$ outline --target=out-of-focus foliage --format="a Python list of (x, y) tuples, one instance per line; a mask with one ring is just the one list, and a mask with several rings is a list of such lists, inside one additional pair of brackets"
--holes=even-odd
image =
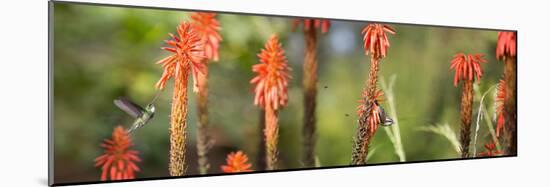
[[(120, 96), (127, 96), (142, 105), (147, 104), (156, 93), (154, 85), (162, 73), (160, 66), (153, 64), (168, 54), (161, 49), (170, 32), (174, 32), (179, 22), (189, 20), (189, 12), (133, 8), (109, 7), (56, 3), (54, 7), (53, 25), (54, 59), (54, 162), (56, 182), (94, 181), (99, 180), (100, 172), (94, 165), (93, 159), (101, 154), (100, 142), (109, 136), (116, 125), (130, 126), (133, 119), (114, 106), (113, 100)], [(449, 69), (450, 59), (458, 52), (486, 54), (487, 63), (483, 65), (485, 73), (476, 90), (484, 92), (497, 83), (502, 71), (502, 63), (497, 62), (494, 55), (497, 31), (392, 24), (398, 33), (389, 37), (391, 46), (381, 64), (381, 76), (396, 75), (397, 79), (393, 88), (397, 111), (401, 132), (401, 138), (408, 161), (459, 158), (454, 148), (445, 137), (421, 130), (433, 128), (437, 124), (449, 124), (453, 131), (457, 130), (459, 115), (459, 97), (460, 89), (453, 86), (452, 79), (453, 73)], [(253, 104), (252, 85), (248, 82), (253, 76), (251, 66), (259, 61), (256, 55), (271, 33), (277, 33), (287, 53), (292, 76), (289, 87), (289, 105), (280, 112), (280, 142), (279, 147), (282, 169), (303, 167), (300, 162), (302, 140), (301, 136), (303, 103), (301, 86), (304, 45), (303, 33), (299, 30), (292, 32), (291, 18), (227, 14), (219, 14), (223, 40), (220, 47), (220, 61), (210, 65), (210, 87), (209, 110), (212, 133), (215, 143), (210, 153), (211, 172), (219, 173), (227, 153), (242, 149), (249, 157), (253, 165), (257, 162), (258, 144), (262, 135), (258, 124), (260, 112)], [(319, 49), (318, 118), (318, 143), (316, 154), (321, 167), (349, 165), (351, 156), (352, 139), (357, 125), (355, 110), (368, 73), (369, 58), (364, 55), (360, 32), (366, 22), (334, 21), (328, 33), (320, 35)], [(137, 178), (168, 176), (168, 137), (171, 82), (156, 103), (157, 112), (152, 121), (132, 135), (142, 160)], [(387, 134), (378, 131), (371, 145), (377, 149), (369, 158), (369, 163), (399, 162)], [(195, 94), (189, 96), (188, 157), (188, 173), (196, 175), (195, 137), (197, 120)], [(477, 148), (482, 148), (482, 143), (491, 138), (484, 124), (480, 126)], [(491, 114), (494, 110), (492, 98), (483, 102)], [(474, 107), (479, 105), (475, 100)]]

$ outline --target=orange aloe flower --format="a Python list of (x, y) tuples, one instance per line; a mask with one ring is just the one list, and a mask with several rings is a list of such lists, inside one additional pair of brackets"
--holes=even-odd
[(249, 172), (254, 171), (250, 169), (252, 165), (248, 163), (248, 158), (246, 154), (245, 155), (242, 151), (239, 151), (228, 154), (226, 161), (228, 165), (225, 165), (221, 166), (222, 171), (225, 173), (247, 172)]
[(492, 142), (484, 145), (484, 146), (486, 150), (487, 151), (479, 153), (478, 155), (484, 157), (499, 156), (503, 154), (503, 152), (499, 150), (497, 150), (495, 143), (496, 142)]
[(293, 30), (294, 30), (298, 27), (301, 22), (303, 22), (303, 27), (306, 31), (310, 29), (321, 28), (322, 33), (327, 33), (330, 26), (330, 21), (325, 19), (298, 19), (298, 18), (293, 20)]
[(516, 110), (517, 103), (515, 98), (517, 94), (517, 64), (516, 60), (517, 46), (517, 34), (514, 32), (499, 32), (496, 49), (496, 56), (498, 60), (502, 60), (504, 63), (504, 70), (503, 75), (505, 84), (505, 92), (504, 90), (502, 113), (504, 113), (500, 121), (503, 126), (502, 127), (504, 138), (504, 148), (507, 153), (514, 154), (517, 152), (517, 126), (516, 122), (517, 117)]
[(501, 136), (500, 135), (501, 130), (504, 128), (505, 121), (504, 114), (504, 107), (506, 92), (506, 84), (504, 80), (500, 80), (500, 81), (497, 88), (497, 92), (495, 100), (496, 104), (496, 114), (498, 115), (497, 119), (497, 123), (496, 132), (497, 137)]
[(266, 142), (266, 161), (268, 170), (272, 170), (277, 168), (277, 155), (278, 133), (278, 119), (277, 112), (279, 108), (287, 105), (288, 101), (288, 94), (287, 87), (289, 79), (291, 78), (289, 74), (290, 70), (287, 64), (287, 61), (284, 50), (276, 35), (272, 35), (265, 45), (265, 47), (258, 55), (260, 62), (252, 67), (253, 72), (258, 74), (249, 82), (255, 85), (254, 90), (255, 93), (254, 104), (263, 108), (265, 116), (265, 124), (264, 133)]
[(112, 139), (105, 139), (101, 146), (106, 149), (103, 154), (95, 159), (95, 167), (101, 167), (102, 171), (101, 178), (102, 181), (106, 181), (109, 177), (111, 180), (135, 179), (135, 172), (140, 171), (135, 162), (141, 162), (141, 160), (138, 156), (138, 151), (128, 149), (133, 145), (131, 139), (125, 130), (121, 126), (117, 126), (114, 130), (112, 134)]
[(197, 12), (190, 15), (191, 17), (193, 28), (199, 33), (203, 46), (203, 50), (205, 57), (202, 62), (204, 63), (205, 67), (202, 74), (197, 77), (199, 83), (198, 88), (199, 90), (197, 99), (199, 122), (197, 129), (197, 150), (199, 167), (199, 172), (202, 174), (206, 174), (208, 170), (209, 166), (207, 154), (208, 152), (207, 147), (208, 137), (207, 133), (208, 125), (208, 63), (211, 61), (219, 61), (219, 46), (222, 39), (221, 35), (218, 33), (221, 28), (219, 22), (216, 18), (216, 13)]
[[(362, 99), (358, 102), (362, 103), (357, 107), (357, 113), (360, 119), (364, 117), (364, 115), (371, 115), (365, 119), (369, 119), (368, 124), (370, 133), (374, 133), (383, 119), (380, 119), (380, 113), (379, 104), (383, 102), (383, 98), (384, 94), (381, 90), (376, 90), (375, 94), (373, 98), (367, 98), (367, 92), (365, 89), (362, 94)], [(367, 107), (367, 102), (369, 102), (370, 101), (376, 101), (379, 103), (372, 103), (372, 110), (369, 111)]]
[(362, 31), (364, 43), (365, 55), (369, 55), (371, 52), (374, 58), (379, 59), (386, 56), (387, 50), (390, 46), (390, 44), (386, 32), (391, 34), (395, 34), (395, 30), (391, 26), (384, 24), (368, 24)]
[(160, 89), (164, 89), (166, 82), (173, 76), (178, 77), (182, 76), (179, 74), (186, 74), (190, 70), (193, 76), (193, 91), (196, 92), (199, 90), (198, 83), (198, 78), (199, 74), (203, 74), (205, 66), (202, 62), (204, 57), (203, 50), (203, 44), (200, 37), (190, 24), (186, 22), (182, 22), (177, 29), (178, 36), (171, 34), (169, 34), (172, 39), (164, 42), (171, 47), (163, 47), (162, 49), (173, 53), (173, 54), (157, 62), (157, 64), (161, 64), (164, 69), (161, 79), (156, 83), (156, 87)]
[(254, 104), (265, 108), (268, 104), (272, 109), (276, 110), (281, 106), (287, 105), (288, 101), (288, 94), (287, 88), (288, 82), (291, 77), (289, 74), (290, 69), (287, 64), (287, 60), (285, 56), (285, 52), (276, 35), (272, 35), (265, 45), (265, 49), (262, 49), (260, 54), (258, 54), (261, 63), (255, 65), (254, 64), (252, 70), (258, 74), (249, 82), (256, 85), (254, 89), (255, 95)]
[(209, 59), (215, 61), (219, 60), (218, 50), (220, 41), (222, 41), (222, 37), (219, 33), (220, 29), (220, 24), (216, 17), (216, 13), (198, 12), (191, 14), (192, 23), (197, 32), (200, 33), (200, 37), (204, 44), (204, 55)]
[(170, 47), (163, 47), (163, 49), (173, 53), (173, 54), (157, 62), (157, 64), (161, 64), (164, 69), (163, 73), (160, 79), (156, 84), (157, 89), (164, 89), (166, 83), (173, 75), (174, 79), (174, 84), (172, 106), (170, 117), (170, 155), (169, 170), (171, 176), (181, 176), (185, 174), (186, 167), (185, 158), (185, 144), (187, 137), (186, 132), (187, 120), (187, 84), (190, 73), (193, 77), (193, 91), (198, 92), (202, 89), (198, 86), (200, 81), (199, 76), (205, 76), (206, 66), (203, 62), (204, 57), (203, 46), (200, 36), (190, 23), (182, 22), (177, 28), (177, 32), (178, 36), (170, 35), (172, 39), (165, 41)]
[(497, 59), (502, 59), (506, 56), (507, 56), (511, 57), (516, 56), (516, 33), (514, 32), (499, 32), (498, 35), (497, 45), (496, 54)]
[(318, 72), (317, 53), (318, 41), (317, 30), (319, 27), (321, 31), (323, 33), (327, 33), (330, 26), (330, 21), (323, 19), (300, 19), (298, 18), (293, 20), (293, 32), (300, 25), (303, 23), (303, 29), (305, 49), (303, 67), (303, 84), (304, 114), (303, 119), (304, 119), (302, 135), (303, 137), (303, 164), (307, 167), (315, 167), (315, 151), (316, 143), (315, 139), (316, 133), (316, 124), (317, 116), (316, 118), (317, 94)]
[(459, 79), (474, 81), (474, 75), (476, 79), (479, 80), (483, 74), (483, 71), (481, 67), (481, 63), (488, 62), (483, 58), (484, 54), (471, 54), (467, 55), (460, 53), (455, 55), (454, 59), (451, 61), (451, 65), (450, 69), (455, 69), (454, 84), (456, 88), (458, 84)]

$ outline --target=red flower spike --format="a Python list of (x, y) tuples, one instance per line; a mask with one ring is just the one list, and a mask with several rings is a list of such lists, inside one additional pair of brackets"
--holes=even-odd
[[(370, 115), (368, 123), (369, 127), (370, 133), (374, 133), (379, 126), (380, 123), (382, 119), (379, 118), (380, 114), (380, 110), (379, 107), (376, 103), (372, 103), (372, 110), (369, 112), (367, 109), (367, 104), (366, 102), (370, 100), (374, 100), (378, 101), (378, 104), (382, 103), (384, 101), (383, 97), (384, 95), (382, 91), (380, 90), (376, 90), (375, 94), (373, 99), (368, 99), (366, 100), (362, 99), (358, 102), (362, 103), (357, 107), (357, 113), (359, 117), (359, 118), (363, 118), (364, 115)], [(363, 91), (362, 98), (366, 98), (367, 96), (367, 91)]]
[(216, 17), (216, 13), (197, 12), (192, 14), (191, 15), (192, 23), (195, 29), (199, 34), (202, 42), (204, 43), (204, 55), (209, 59), (215, 61), (219, 61), (219, 56), (218, 52), (219, 44), (223, 39), (219, 33), (220, 29), (220, 24)]
[(472, 55), (472, 54), (467, 55), (460, 53), (455, 55), (454, 59), (451, 61), (451, 65), (450, 69), (455, 69), (454, 85), (457, 86), (459, 81), (459, 79), (464, 80), (474, 80), (474, 75), (477, 80), (479, 80), (483, 74), (483, 70), (481, 67), (481, 63), (488, 62), (483, 58), (484, 54), (476, 54)]
[(504, 80), (500, 80), (500, 81), (497, 87), (497, 92), (495, 100), (496, 109), (495, 110), (497, 117), (498, 115), (497, 119), (496, 136), (499, 137), (501, 131), (504, 127), (505, 122), (504, 115), (504, 107), (506, 92), (506, 84)]
[(258, 56), (261, 62), (252, 66), (252, 71), (258, 74), (249, 82), (256, 85), (254, 89), (255, 95), (254, 104), (263, 107), (270, 105), (272, 109), (276, 110), (280, 107), (286, 106), (288, 102), (288, 95), (287, 90), (288, 82), (291, 77), (289, 73), (291, 70), (288, 66), (284, 50), (276, 35), (272, 35), (266, 43), (264, 48)]
[(326, 33), (330, 27), (330, 21), (325, 19), (298, 19), (298, 18), (293, 20), (293, 30), (294, 30), (299, 26), (302, 21), (303, 23), (303, 27), (306, 31), (310, 29), (321, 28), (322, 33)]
[(228, 154), (226, 161), (228, 165), (225, 165), (221, 166), (222, 171), (225, 173), (247, 172), (249, 172), (254, 171), (250, 169), (252, 165), (248, 163), (248, 158), (246, 154), (245, 155), (242, 151), (239, 151)]
[(486, 150), (485, 152), (482, 152), (478, 154), (479, 156), (486, 157), (499, 156), (503, 154), (503, 152), (499, 150), (497, 150), (495, 143), (496, 142), (492, 142), (484, 145), (484, 146)]
[(168, 80), (173, 76), (179, 77), (179, 73), (188, 73), (185, 71), (191, 71), (193, 78), (193, 91), (197, 92), (199, 88), (198, 85), (198, 74), (204, 74), (205, 65), (201, 62), (205, 58), (203, 54), (203, 44), (200, 37), (190, 24), (185, 22), (182, 22), (177, 29), (178, 36), (174, 36), (173, 34), (169, 34), (172, 39), (165, 41), (170, 47), (161, 48), (175, 54), (173, 54), (157, 62), (157, 64), (161, 64), (164, 70), (160, 80), (156, 84), (157, 89), (164, 89), (167, 80)]
[(110, 180), (114, 180), (135, 179), (135, 172), (139, 172), (140, 170), (135, 163), (137, 162), (141, 162), (137, 151), (132, 150), (128, 149), (133, 145), (131, 139), (125, 130), (121, 126), (117, 126), (114, 130), (112, 134), (112, 139), (105, 139), (101, 146), (106, 149), (103, 154), (99, 156), (95, 159), (95, 167), (101, 167), (102, 171), (101, 178), (102, 181)]
[(516, 55), (516, 44), (517, 46), (516, 39), (516, 33), (514, 32), (499, 32), (498, 35), (496, 54), (497, 59), (502, 59), (506, 56), (511, 57), (515, 57)]
[(371, 53), (376, 58), (381, 58), (386, 56), (387, 50), (390, 46), (390, 44), (386, 33), (395, 34), (395, 30), (390, 26), (385, 24), (368, 24), (362, 31), (364, 43), (365, 54), (368, 55)]

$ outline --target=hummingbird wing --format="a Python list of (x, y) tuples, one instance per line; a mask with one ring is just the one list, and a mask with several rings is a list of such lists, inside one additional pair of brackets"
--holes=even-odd
[(114, 100), (114, 104), (119, 108), (131, 116), (135, 118), (137, 118), (143, 114), (144, 110), (144, 109), (127, 98), (125, 97), (120, 97)]
[(379, 105), (378, 106), (378, 102), (375, 101), (375, 103), (377, 106), (379, 110), (379, 115), (380, 123), (385, 126), (388, 126), (393, 124), (394, 122), (392, 121), (394, 120), (387, 116), (387, 115), (384, 109)]

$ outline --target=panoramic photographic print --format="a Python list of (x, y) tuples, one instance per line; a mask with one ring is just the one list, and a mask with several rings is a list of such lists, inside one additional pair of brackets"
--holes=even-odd
[(184, 10), (172, 10), (60, 2), (50, 2), (50, 98), (51, 102), (50, 129), (50, 182), (56, 185), (223, 175), (228, 174), (360, 166), (512, 156), (517, 156), (517, 31), (436, 26), (320, 18), (309, 18)]

